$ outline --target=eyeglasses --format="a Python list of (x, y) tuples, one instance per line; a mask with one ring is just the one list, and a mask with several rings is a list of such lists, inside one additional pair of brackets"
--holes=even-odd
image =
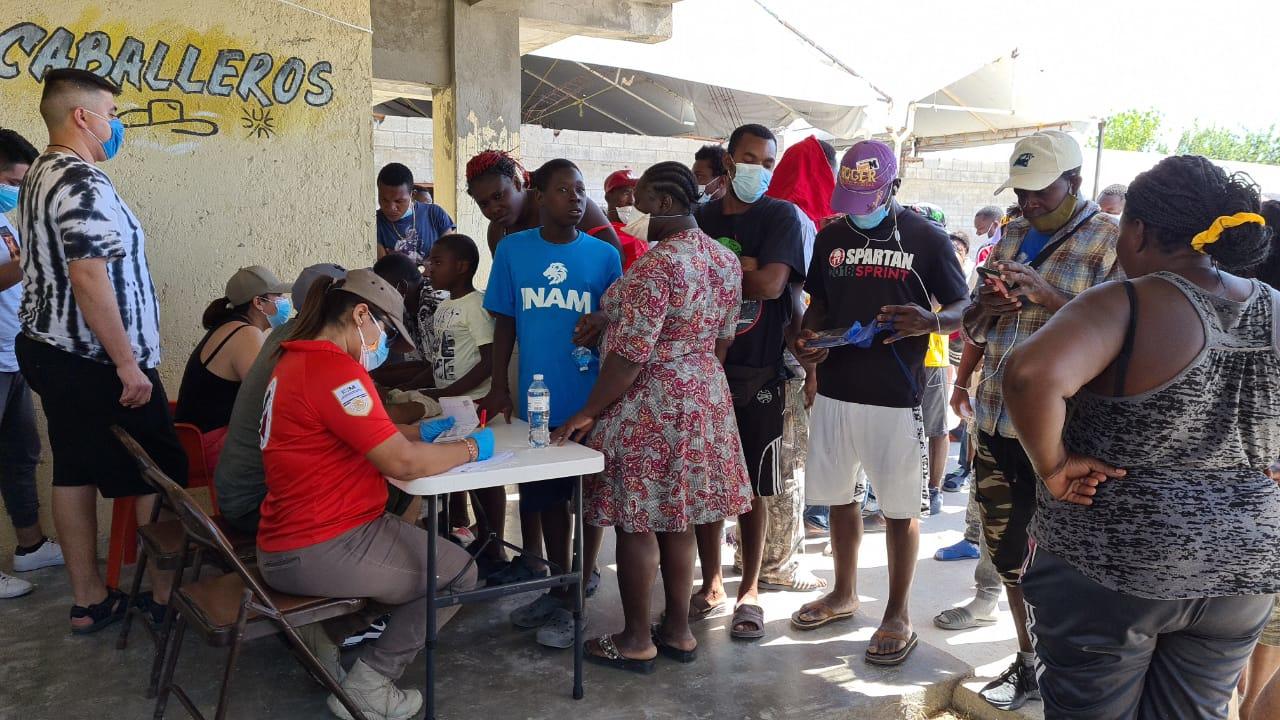
[(371, 313), (374, 320), (386, 334), (388, 344), (392, 343), (398, 338), (399, 333), (394, 324), (387, 319), (384, 315)]

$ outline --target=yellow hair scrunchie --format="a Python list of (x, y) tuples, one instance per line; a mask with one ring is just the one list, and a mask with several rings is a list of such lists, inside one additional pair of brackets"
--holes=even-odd
[(1209, 228), (1195, 235), (1191, 241), (1191, 247), (1198, 252), (1205, 253), (1204, 247), (1217, 242), (1225, 229), (1249, 223), (1255, 223), (1266, 226), (1265, 218), (1257, 213), (1241, 212), (1228, 216), (1221, 216), (1216, 219)]

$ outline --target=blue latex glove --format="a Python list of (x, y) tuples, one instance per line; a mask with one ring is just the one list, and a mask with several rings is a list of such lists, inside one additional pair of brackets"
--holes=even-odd
[(478, 452), (477, 460), (482, 461), (490, 459), (494, 453), (495, 438), (491, 428), (484, 428), (476, 431), (469, 435), (468, 438), (474, 440), (476, 444)]
[(419, 424), (419, 430), (420, 438), (426, 442), (432, 442), (441, 435), (451, 429), (455, 423), (455, 419), (451, 417), (445, 417), (430, 421), (424, 421)]

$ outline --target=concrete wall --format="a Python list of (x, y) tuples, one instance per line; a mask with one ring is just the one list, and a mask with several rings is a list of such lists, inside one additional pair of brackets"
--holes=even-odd
[[(370, 114), (371, 42), (368, 0), (300, 0), (311, 12), (281, 3), (246, 0), (194, 3), (184, 0), (112, 0), (107, 11), (95, 0), (26, 3), (4, 0), (5, 19), (0, 25), (0, 99), (4, 125), (18, 130), (39, 148), (48, 140), (37, 107), (44, 69), (75, 64), (121, 78), (126, 89), (117, 102), (128, 129), (120, 156), (103, 166), (146, 229), (148, 255), (160, 301), (164, 360), (161, 373), (171, 397), (176, 395), (182, 367), (201, 335), (199, 319), (205, 304), (222, 293), (226, 280), (240, 266), (258, 263), (291, 280), (303, 265), (328, 260), (352, 266), (368, 263), (373, 243), (371, 128)], [(0, 548), (12, 545), (9, 523), (0, 520)], [(220, 86), (209, 81), (216, 64), (225, 79)], [(47, 450), (41, 476), (46, 492), (49, 467)]]
[[(695, 151), (706, 142), (679, 138), (655, 137), (564, 130), (558, 131), (533, 125), (521, 125), (518, 152), (524, 165), (531, 171), (548, 160), (559, 157), (569, 158), (582, 169), (590, 197), (604, 207), (603, 183), (608, 174), (618, 169), (631, 168), (637, 176), (650, 166), (662, 161), (675, 160), (691, 165)], [(373, 174), (387, 162), (401, 162), (410, 167), (416, 179), (425, 181), (434, 179), (432, 120), (425, 118), (388, 117), (374, 124)], [(483, 248), (487, 225), (469, 198), (459, 197), (463, 211), (457, 219), (460, 231), (476, 239)], [(489, 261), (487, 252), (482, 249), (481, 278), (487, 277)]]
[(962, 230), (973, 236), (973, 217), (977, 210), (988, 205), (1005, 207), (1017, 201), (1012, 191), (1006, 191), (995, 197), (992, 192), (1008, 178), (1007, 163), (947, 158), (930, 154), (924, 156), (922, 161), (908, 163), (902, 173), (903, 180), (898, 197), (905, 203), (928, 202), (941, 207), (946, 215), (948, 230)]

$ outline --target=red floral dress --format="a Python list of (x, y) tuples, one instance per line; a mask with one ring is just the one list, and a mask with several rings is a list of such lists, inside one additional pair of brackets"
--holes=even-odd
[(733, 338), (741, 299), (741, 265), (734, 254), (697, 229), (681, 232), (653, 245), (606, 293), (602, 302), (610, 321), (604, 350), (642, 365), (641, 373), (624, 395), (601, 414), (587, 444), (605, 454), (605, 471), (587, 482), (585, 521), (596, 527), (616, 526), (627, 532), (681, 532), (691, 524), (705, 524), (748, 511), (752, 496), (727, 381), (714, 352), (717, 339)]

